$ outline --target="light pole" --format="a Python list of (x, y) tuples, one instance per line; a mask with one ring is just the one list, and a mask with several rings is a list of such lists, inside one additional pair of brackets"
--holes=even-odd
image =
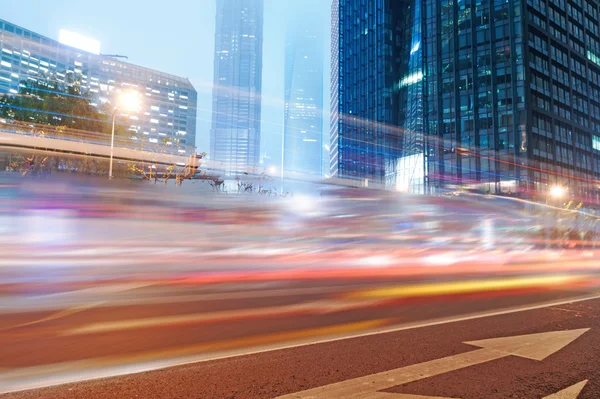
[(109, 175), (109, 179), (112, 179), (113, 175), (112, 173), (113, 165), (114, 145), (115, 123), (116, 115), (119, 109), (119, 107), (115, 107), (112, 114), (112, 122), (111, 141), (110, 154)]
[(111, 143), (110, 150), (109, 177), (112, 180), (113, 174), (114, 139), (116, 116), (119, 110), (122, 108), (133, 110), (137, 109), (139, 106), (139, 97), (137, 92), (133, 91), (121, 92), (118, 98), (118, 105), (114, 109), (112, 115)]

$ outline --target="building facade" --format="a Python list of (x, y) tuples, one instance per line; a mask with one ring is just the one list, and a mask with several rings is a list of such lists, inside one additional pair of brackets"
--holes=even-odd
[[(340, 119), (348, 118), (371, 95), (360, 93), (357, 98), (341, 95), (352, 86), (345, 83), (343, 75), (361, 76), (352, 70), (354, 60), (369, 60), (369, 49), (362, 44), (366, 40), (359, 33), (363, 28), (366, 36), (371, 33), (370, 26), (361, 25), (361, 16), (390, 24), (388, 33), (397, 39), (390, 41), (387, 35), (381, 40), (375, 39), (377, 49), (388, 49), (394, 56), (382, 59), (384, 70), (397, 70), (399, 75), (391, 77), (392, 84), (384, 84), (394, 100), (392, 106), (380, 108), (384, 113), (389, 109), (393, 116), (388, 119), (368, 119), (391, 124), (399, 129), (395, 182), (397, 188), (420, 192), (426, 192), (458, 184), (483, 192), (542, 198), (556, 185), (567, 187), (571, 196), (585, 203), (596, 203), (600, 200), (596, 182), (600, 173), (600, 57), (599, 4), (590, 0), (410, 0), (368, 2), (373, 11), (358, 9), (351, 0), (339, 0), (340, 58), (346, 61), (339, 66)], [(385, 92), (376, 87), (376, 96)], [(340, 121), (339, 129), (348, 128)], [(351, 99), (352, 105), (341, 105)], [(348, 31), (355, 33), (349, 40)]]
[(212, 122), (209, 158), (222, 164), (221, 168), (230, 176), (258, 167), (260, 160), (260, 145), (262, 69), (263, 17), (264, 4), (262, 0), (217, 0), (215, 44)]
[(0, 93), (10, 95), (19, 93), (20, 87), (28, 80), (36, 80), (53, 79), (60, 83), (77, 82), (80, 86), (82, 92), (88, 94), (92, 100), (92, 105), (102, 108), (105, 104), (116, 105), (118, 93), (125, 90), (133, 90), (139, 93), (141, 109), (134, 113), (119, 112), (118, 123), (125, 126), (133, 145), (143, 147), (146, 142), (154, 148), (163, 144), (166, 151), (183, 154), (191, 154), (195, 149), (197, 93), (188, 79), (121, 61), (111, 57), (91, 53), (68, 46), (6, 21), (0, 19), (0, 37), (1, 49), (0, 72)]
[(339, 98), (339, 91), (340, 87), (339, 83), (339, 57), (342, 50), (339, 45), (340, 33), (339, 0), (333, 0), (331, 7), (331, 27), (330, 72), (330, 102), (329, 106), (330, 111), (329, 128), (329, 159), (327, 176), (332, 177), (339, 177), (339, 147), (338, 143), (339, 139), (339, 113), (340, 109)]
[(286, 31), (285, 74), (283, 152), (283, 160), (282, 165), (285, 176), (297, 177), (322, 176), (322, 145), (323, 101), (324, 25), (321, 16), (322, 0), (309, 0), (304, 2), (288, 1)]
[(332, 8), (331, 103), (330, 176), (345, 179), (367, 180), (379, 184), (385, 184), (395, 179), (397, 161), (399, 157), (399, 133), (398, 126), (399, 106), (397, 102), (397, 92), (393, 86), (398, 83), (396, 26), (399, 22), (397, 0), (385, 0), (361, 2), (346, 0), (334, 0)]

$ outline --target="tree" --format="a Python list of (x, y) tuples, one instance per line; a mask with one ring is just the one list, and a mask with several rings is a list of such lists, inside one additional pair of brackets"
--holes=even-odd
[(214, 177), (209, 180), (209, 183), (214, 192), (220, 193), (224, 193), (224, 180), (217, 176), (218, 177)]
[[(73, 74), (65, 73), (65, 81), (59, 81), (56, 75), (48, 75), (40, 77), (36, 80), (22, 80), (18, 94), (0, 96), (0, 116), (19, 125), (19, 129), (24, 129), (33, 134), (76, 138), (78, 140), (88, 140), (90, 132), (94, 140), (109, 143), (112, 129), (112, 105), (108, 102), (99, 108), (93, 105), (94, 99), (91, 92), (82, 90), (80, 78), (74, 78)], [(154, 163), (142, 162), (114, 162), (113, 175), (124, 177), (133, 175), (142, 176), (143, 179), (156, 182), (174, 179), (178, 185), (198, 173), (198, 163), (195, 152), (184, 168), (178, 165), (158, 166)], [(56, 170), (90, 174), (108, 174), (108, 160), (90, 157), (76, 158), (72, 156), (52, 155), (44, 159), (44, 170)], [(22, 157), (14, 156), (15, 161), (9, 165), (9, 169), (30, 175), (37, 167), (38, 157)], [(180, 145), (180, 140), (175, 138), (165, 138), (161, 144), (153, 144), (140, 140), (138, 149), (158, 153), (166, 153), (169, 147)], [(128, 137), (128, 131), (125, 126), (117, 124), (115, 128), (115, 136)], [(203, 153), (200, 158), (207, 155)]]
[[(7, 119), (25, 122), (58, 127), (63, 128), (55, 131), (68, 133), (68, 129), (74, 129), (99, 133), (110, 133), (112, 126), (110, 115), (110, 104), (106, 104), (100, 109), (92, 105), (93, 100), (89, 92), (83, 92), (79, 80), (69, 77), (73, 74), (66, 74), (67, 79), (64, 83), (57, 80), (55, 76), (48, 76), (35, 80), (25, 80), (21, 82), (19, 93), (15, 95), (5, 95), (0, 98), (0, 115)], [(116, 133), (122, 135), (126, 132), (124, 126), (118, 126)]]

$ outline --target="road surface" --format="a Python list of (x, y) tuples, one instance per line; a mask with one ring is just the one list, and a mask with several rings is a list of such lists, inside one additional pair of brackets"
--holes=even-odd
[[(217, 255), (200, 268), (193, 258), (167, 251), (145, 254), (119, 253), (113, 245), (113, 253), (99, 256), (91, 250), (69, 251), (68, 259), (57, 249), (41, 258), (8, 251), (0, 273), (7, 284), (0, 285), (0, 392), (9, 392), (2, 398), (211, 398), (342, 397), (355, 390), (352, 380), (363, 376), (379, 388), (360, 397), (409, 399), (416, 395), (445, 398), (543, 398), (566, 389), (582, 398), (600, 398), (600, 299), (589, 299), (600, 294), (595, 259), (573, 253), (555, 260), (468, 265), (468, 260), (433, 268), (404, 266), (372, 267), (366, 275), (364, 267), (333, 267), (322, 253), (323, 265), (315, 269), (314, 258), (268, 256), (262, 268), (241, 266), (226, 255)], [(515, 356), (519, 349), (480, 348), (485, 356), (466, 354), (478, 349), (475, 341), (565, 330), (579, 330), (568, 343), (542, 339), (542, 347), (554, 349), (542, 358)], [(383, 386), (373, 374), (398, 369), (401, 376), (408, 365), (436, 369), (440, 363), (417, 365), (442, 359), (444, 372), (420, 380), (385, 376)], [(328, 385), (346, 381), (350, 388), (340, 394)], [(303, 391), (321, 387), (325, 391), (318, 396)], [(228, 273), (216, 273), (213, 264)], [(399, 392), (405, 396), (391, 396), (384, 393)]]

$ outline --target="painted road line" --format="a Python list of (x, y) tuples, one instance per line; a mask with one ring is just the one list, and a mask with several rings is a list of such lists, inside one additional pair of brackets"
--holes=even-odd
[[(408, 394), (396, 393), (378, 392), (374, 394), (367, 397), (369, 399), (461, 399), (459, 398), (439, 397)], [(577, 399), (581, 391), (587, 383), (588, 379), (558, 392), (550, 395), (541, 399)]]
[(353, 399), (372, 399), (381, 398), (380, 391), (386, 389), (484, 363), (510, 356), (515, 356), (540, 361), (563, 348), (590, 329), (582, 329), (542, 333), (465, 342), (467, 344), (482, 348), (477, 350), (374, 374), (361, 377), (278, 397), (278, 399), (325, 399), (338, 398)]
[(579, 395), (582, 390), (585, 386), (589, 380), (585, 380), (578, 383), (554, 394), (545, 397), (542, 399), (576, 399)]
[(323, 314), (367, 307), (375, 305), (379, 301), (369, 300), (339, 301), (325, 300), (289, 305), (225, 311), (169, 316), (163, 316), (140, 319), (131, 319), (108, 322), (94, 323), (65, 331), (62, 335), (66, 336), (124, 331), (145, 328), (162, 327), (192, 324), (198, 324), (207, 322), (214, 323), (255, 318), (276, 317), (302, 313)]
[[(130, 284), (120, 284), (96, 287), (85, 289), (54, 294), (44, 295), (30, 298), (35, 302), (44, 301), (50, 299), (57, 299), (62, 300), (74, 297), (81, 297), (84, 299), (93, 293), (117, 293), (152, 285), (155, 283), (132, 283)], [(98, 307), (105, 304), (107, 301), (97, 301), (89, 302), (90, 301), (68, 307), (57, 312), (36, 320), (6, 327), (0, 327), (0, 332), (35, 325), (54, 320), (67, 317), (94, 307)]]
[[(349, 286), (339, 285), (337, 286), (315, 287), (281, 289), (257, 290), (226, 292), (212, 292), (199, 294), (179, 295), (157, 296), (151, 296), (143, 297), (137, 296), (130, 298), (115, 298), (107, 297), (104, 303), (107, 306), (126, 306), (138, 304), (157, 304), (191, 302), (262, 298), (297, 296), (315, 294), (323, 294), (336, 293), (355, 289), (364, 288), (364, 285), (353, 285)], [(31, 311), (50, 310), (54, 310), (65, 306), (65, 302), (50, 302), (48, 297), (41, 304), (39, 300), (31, 301), (31, 297), (19, 296), (2, 296), (0, 299), (0, 314), (5, 313), (18, 313)], [(157, 285), (161, 282), (146, 283), (149, 285)], [(168, 289), (169, 286), (161, 285), (161, 289)], [(73, 307), (77, 304), (70, 303)]]
[[(595, 295), (567, 300), (541, 303), (536, 305), (518, 307), (495, 311), (472, 314), (459, 317), (439, 319), (425, 322), (384, 327), (389, 324), (389, 320), (379, 320), (348, 325), (335, 331), (329, 330), (330, 336), (325, 336), (325, 331), (311, 335), (310, 331), (304, 331), (305, 337), (301, 338), (289, 336), (285, 337), (278, 335), (278, 339), (287, 338), (292, 340), (264, 343), (254, 341), (255, 346), (240, 347), (229, 350), (220, 350), (216, 347), (210, 348), (210, 352), (201, 354), (189, 352), (179, 355), (174, 352), (158, 358), (153, 354), (145, 355), (145, 359), (137, 358), (132, 361), (125, 358), (93, 359), (14, 370), (0, 374), (0, 393), (39, 388), (56, 385), (144, 372), (189, 364), (223, 359), (319, 344), (427, 327), (528, 311), (600, 299), (600, 295)], [(178, 352), (186, 352), (184, 347)], [(200, 349), (197, 347), (186, 350)]]
[[(226, 358), (281, 349), (286, 345), (297, 346), (308, 345), (317, 338), (325, 338), (335, 340), (351, 332), (378, 328), (391, 323), (393, 319), (378, 319), (316, 328), (261, 335), (224, 341), (213, 342), (163, 350), (126, 357), (116, 356), (51, 364), (8, 370), (0, 374), (0, 394), (11, 392), (115, 376), (143, 372), (192, 363)], [(248, 352), (249, 347), (254, 348), (254, 352)]]
[(105, 285), (101, 285), (93, 287), (70, 291), (67, 291), (31, 297), (36, 300), (45, 300), (55, 298), (73, 297), (81, 296), (86, 297), (91, 294), (109, 294), (118, 293), (154, 285), (158, 284), (158, 282), (146, 282), (142, 283), (126, 283)]
[(19, 328), (26, 327), (39, 324), (46, 322), (63, 318), (70, 316), (74, 314), (82, 312), (93, 307), (97, 306), (101, 304), (101, 302), (95, 302), (68, 308), (67, 308), (39, 319), (15, 325), (1, 327), (0, 332), (12, 330)]
[[(377, 392), (375, 394), (364, 397), (366, 399), (436, 399), (461, 399), (459, 398), (439, 397), (408, 394), (396, 393)], [(541, 399), (577, 399), (581, 391), (584, 387), (588, 381), (585, 380), (558, 392), (550, 395)], [(534, 397), (529, 399), (535, 399)]]

